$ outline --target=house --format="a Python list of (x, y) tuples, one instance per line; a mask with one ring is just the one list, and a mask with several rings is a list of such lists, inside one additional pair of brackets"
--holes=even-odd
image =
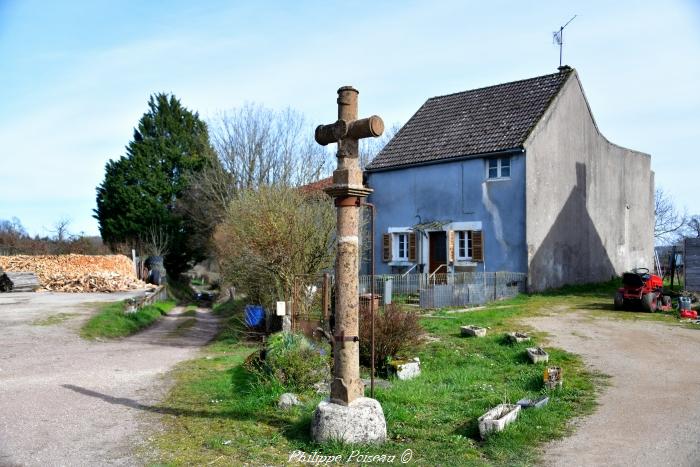
[(366, 168), (366, 184), (374, 190), (369, 199), (376, 207), (376, 269), (378, 274), (411, 272), (507, 271), (528, 273), (528, 288), (535, 291), (568, 284), (606, 280), (633, 267), (651, 266), (653, 256), (654, 176), (650, 168), (650, 155), (611, 144), (598, 130), (576, 70), (564, 65), (557, 73), (428, 99)]

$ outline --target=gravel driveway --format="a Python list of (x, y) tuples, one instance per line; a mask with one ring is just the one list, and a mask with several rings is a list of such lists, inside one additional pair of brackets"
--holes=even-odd
[(700, 330), (651, 321), (636, 321), (603, 317), (585, 310), (575, 310), (527, 320), (527, 324), (551, 334), (547, 340), (553, 345), (581, 355), (586, 363), (596, 370), (611, 376), (609, 387), (604, 388), (599, 406), (594, 414), (577, 422), (574, 435), (551, 443), (545, 448), (547, 464), (560, 466), (700, 466)]
[[(193, 318), (178, 315), (182, 309), (176, 309), (152, 328), (121, 341), (101, 342), (88, 342), (78, 336), (79, 327), (97, 307), (97, 302), (120, 300), (134, 293), (106, 294), (13, 293), (0, 295), (0, 466), (109, 465), (141, 465), (136, 453), (140, 444), (139, 429), (156, 419), (150, 406), (162, 397), (169, 386), (162, 376), (177, 363), (192, 357), (198, 348), (212, 338), (217, 328), (217, 320), (204, 310), (198, 310), (195, 325), (178, 328), (179, 323)], [(46, 318), (53, 315), (66, 319), (50, 325)]]

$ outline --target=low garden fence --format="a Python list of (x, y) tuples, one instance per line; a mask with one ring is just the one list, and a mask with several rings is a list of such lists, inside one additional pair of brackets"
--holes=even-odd
[[(427, 274), (381, 275), (374, 276), (375, 285), (374, 290), (376, 294), (381, 296), (380, 303), (391, 303), (396, 302), (417, 304), (422, 308), (439, 308), (449, 306), (463, 306), (480, 305), (490, 301), (511, 298), (527, 291), (527, 274), (510, 272), (467, 272), (463, 273), (448, 273), (431, 275)], [(360, 294), (370, 293), (371, 287), (371, 276), (363, 274), (360, 278)]]

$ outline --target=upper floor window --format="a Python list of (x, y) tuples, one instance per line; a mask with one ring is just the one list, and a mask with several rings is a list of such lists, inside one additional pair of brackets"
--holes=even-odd
[(510, 178), (510, 157), (504, 157), (502, 158), (496, 158), (488, 159), (487, 172), (488, 179)]

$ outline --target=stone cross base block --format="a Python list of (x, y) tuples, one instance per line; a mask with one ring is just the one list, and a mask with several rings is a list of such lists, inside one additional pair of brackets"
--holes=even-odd
[(473, 325), (468, 325), (460, 327), (462, 336), (478, 337), (484, 337), (486, 334), (486, 330), (485, 328)]
[(478, 419), (479, 432), (483, 439), (488, 433), (501, 431), (509, 424), (516, 420), (521, 408), (519, 405), (505, 404), (500, 404), (487, 412)]
[(540, 347), (534, 348), (528, 348), (526, 349), (528, 356), (532, 363), (536, 363), (535, 364), (543, 362), (548, 362), (549, 354)]
[(311, 437), (314, 442), (319, 443), (335, 440), (350, 444), (383, 443), (386, 439), (387, 432), (385, 419), (381, 405), (375, 399), (360, 397), (351, 402), (347, 407), (327, 401), (320, 402), (313, 414), (311, 425)]

